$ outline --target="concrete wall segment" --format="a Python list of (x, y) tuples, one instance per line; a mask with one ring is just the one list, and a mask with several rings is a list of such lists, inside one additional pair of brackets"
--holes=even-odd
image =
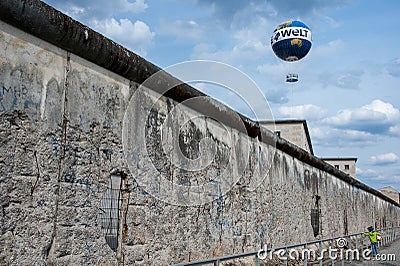
[[(37, 37), (66, 50), (132, 81), (141, 83), (161, 69), (144, 59), (87, 27), (38, 0), (5, 0), (0, 2), (0, 16), (1, 20)], [(387, 200), (392, 201), (390, 198), (358, 181), (354, 180), (341, 172), (337, 171), (320, 160), (283, 141), (278, 139), (272, 134), (266, 130), (260, 129), (258, 123), (247, 118), (222, 105), (214, 100), (210, 99), (199, 106), (190, 106), (201, 113), (205, 111), (219, 113), (225, 120), (221, 122), (231, 127), (241, 129), (241, 125), (245, 126), (248, 136), (258, 138), (264, 142), (277, 142), (276, 147), (295, 157), (299, 158), (320, 169), (330, 172), (352, 184)], [(181, 84), (164, 94), (168, 97), (178, 102), (182, 102), (193, 97), (201, 97), (205, 95), (186, 84), (182, 84), (175, 78), (166, 73), (162, 73), (155, 82), (146, 85), (156, 91), (174, 84)], [(238, 115), (241, 121), (237, 121)]]
[[(196, 110), (184, 105), (167, 121), (168, 113), (182, 101), (201, 94), (184, 84), (165, 98), (152, 89), (146, 90), (138, 105), (129, 106), (129, 102), (139, 85), (136, 81), (141, 81), (159, 69), (135, 55), (133, 60), (130, 52), (91, 31), (88, 38), (105, 41), (99, 52), (113, 62), (109, 64), (93, 58), (81, 58), (79, 53), (91, 47), (75, 47), (85, 41), (84, 27), (38, 1), (5, 1), (0, 2), (0, 18), (16, 27), (0, 22), (1, 70), (2, 94), (1, 103), (5, 109), (0, 111), (0, 167), (1, 213), (0, 262), (9, 265), (44, 264), (70, 265), (89, 264), (106, 265), (127, 264), (147, 265), (156, 263), (162, 265), (229, 254), (256, 250), (266, 244), (277, 246), (357, 232), (374, 222), (374, 226), (381, 227), (397, 225), (399, 212), (398, 206), (371, 188), (347, 176), (315, 157), (259, 128), (257, 123), (239, 115), (211, 99), (202, 101)], [(98, 207), (106, 189), (111, 172), (123, 172), (123, 207), (118, 251), (114, 252), (107, 246), (97, 218)], [(231, 183), (231, 187), (223, 193), (215, 187), (206, 190), (215, 193), (211, 202), (205, 195), (202, 204), (194, 206), (181, 206), (167, 203), (150, 194), (161, 191), (166, 193), (178, 185), (206, 183), (211, 180)], [(172, 164), (184, 159), (164, 148), (175, 141), (186, 157), (197, 159), (200, 143), (207, 149), (215, 152), (204, 154), (198, 164), (211, 162), (208, 168), (201, 168), (194, 174)], [(130, 107), (127, 144), (131, 149), (124, 149), (122, 132), (124, 113)], [(310, 218), (312, 209), (320, 209), (319, 234), (314, 236)], [(146, 180), (152, 163), (157, 178), (164, 174), (169, 186), (160, 188), (158, 179)], [(228, 115), (224, 123), (205, 117), (204, 106), (212, 106), (208, 114)], [(174, 196), (180, 200), (187, 200), (186, 191), (178, 191)], [(53, 39), (54, 46), (27, 33), (40, 37)], [(145, 107), (155, 104), (146, 117)], [(124, 64), (132, 64), (126, 71), (122, 71)], [(177, 80), (166, 79), (160, 83), (165, 84)], [(9, 90), (24, 86), (28, 90)], [(149, 183), (138, 183), (142, 177)], [(144, 139), (146, 146), (137, 145)], [(36, 103), (26, 105), (25, 100)], [(238, 129), (240, 122), (245, 129)]]

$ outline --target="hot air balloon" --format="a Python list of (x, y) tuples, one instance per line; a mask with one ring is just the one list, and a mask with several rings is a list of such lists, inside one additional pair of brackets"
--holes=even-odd
[[(271, 39), (271, 46), (276, 56), (283, 60), (287, 62), (295, 62), (300, 60), (306, 56), (311, 49), (312, 41), (312, 34), (310, 29), (307, 25), (300, 21), (295, 20), (291, 20), (279, 24), (273, 32)], [(298, 75), (291, 72), (286, 76), (286, 82), (291, 84), (292, 90), (292, 99), (293, 97), (293, 88), (294, 84), (298, 82)], [(291, 115), (292, 117), (292, 110)]]
[(277, 28), (275, 29), (271, 38), (271, 45), (273, 50), (277, 57), (285, 61), (292, 62), (297, 61), (305, 57), (311, 48), (312, 42), (312, 36), (311, 31), (307, 25), (302, 22), (293, 20), (295, 21), (289, 21), (279, 24)]

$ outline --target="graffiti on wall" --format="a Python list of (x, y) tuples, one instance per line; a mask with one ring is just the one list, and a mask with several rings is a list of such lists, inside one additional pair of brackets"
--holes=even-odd
[(31, 101), (28, 96), (29, 91), (27, 87), (26, 86), (22, 84), (21, 86), (11, 86), (1, 85), (0, 88), (0, 111), (11, 111), (20, 108), (21, 104), (22, 104), (24, 108), (26, 108), (30, 105), (33, 105), (38, 106), (38, 104)]

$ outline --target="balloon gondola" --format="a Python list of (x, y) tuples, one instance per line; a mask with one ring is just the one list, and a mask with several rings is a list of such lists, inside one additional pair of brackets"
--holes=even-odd
[(294, 83), (298, 82), (298, 74), (290, 73), (286, 75), (286, 82), (289, 83)]

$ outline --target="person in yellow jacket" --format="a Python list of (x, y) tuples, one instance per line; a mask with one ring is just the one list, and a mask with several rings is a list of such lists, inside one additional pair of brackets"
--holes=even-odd
[(373, 256), (376, 256), (378, 253), (378, 238), (382, 237), (382, 234), (373, 230), (375, 229), (371, 226), (367, 228), (368, 230), (368, 232), (365, 232), (363, 233), (364, 235), (369, 237), (371, 243), (371, 247)]

